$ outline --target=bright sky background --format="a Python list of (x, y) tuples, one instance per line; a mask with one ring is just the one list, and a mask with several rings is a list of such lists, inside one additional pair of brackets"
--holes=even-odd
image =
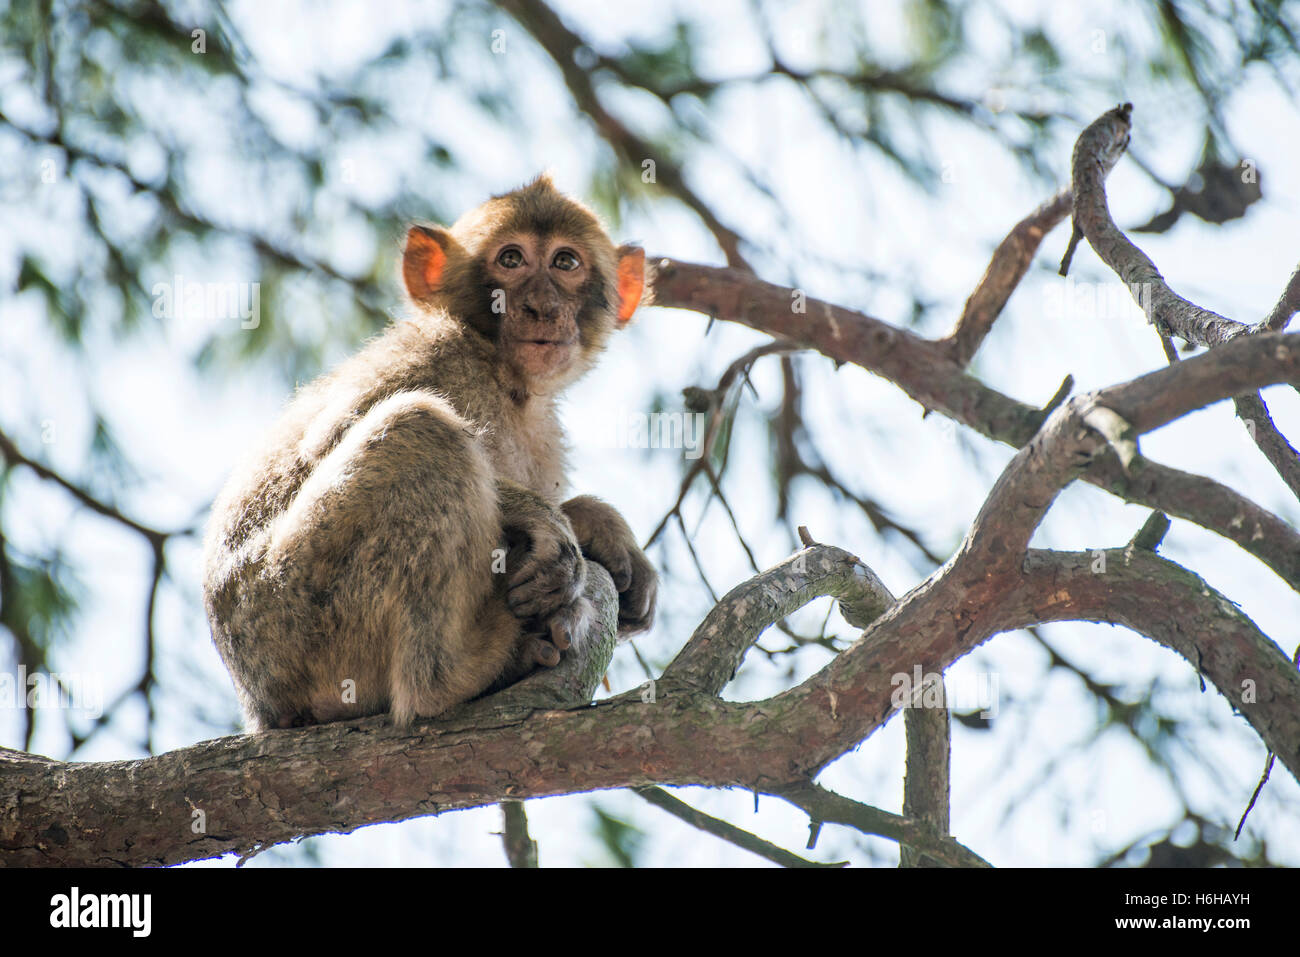
[[(796, 271), (806, 292), (901, 324), (910, 287), (934, 303), (919, 330), (931, 336), (947, 331), (1005, 231), (1051, 193), (984, 136), (951, 122), (928, 124), (935, 163), (951, 174), (927, 195), (874, 155), (853, 153), (829, 136), (803, 98), (778, 82), (730, 93), (713, 137), (775, 184), (799, 231), (771, 244), (786, 255), (815, 251), (870, 267), (885, 280), (874, 284), (824, 267), (756, 260), (763, 277), (785, 283)], [(119, 347), (91, 323), (90, 364), (70, 359), (32, 302), (8, 300), (0, 331), (0, 423), (53, 423), (53, 442), (30, 451), (71, 477), (84, 474), (87, 394), (95, 395), (148, 481), (120, 505), (158, 528), (186, 524), (205, 509), (234, 463), (286, 401), (282, 385), (252, 366), (221, 381), (196, 377), (189, 363), (207, 328), (188, 321)], [(993, 734), (953, 730), (952, 834), (997, 865), (1091, 864), (1099, 855), (1167, 825), (1178, 801), (1129, 738), (1114, 730), (1084, 753), (1076, 745), (1095, 719), (1076, 679), (1056, 671), (1043, 683), (1045, 655), (1024, 635), (1000, 635), (948, 672), (954, 688), (993, 673), (1003, 698)], [(803, 360), (806, 419), (829, 463), (855, 488), (884, 502), (943, 556), (956, 544), (1012, 450), (930, 417), (885, 381), (815, 356)], [(1262, 171), (1264, 199), (1243, 219), (1215, 229), (1187, 217), (1166, 235), (1134, 237), (1181, 295), (1247, 322), (1265, 315), (1300, 257), (1300, 117), (1262, 70), (1223, 109), (1235, 139)], [(598, 492), (618, 506), (643, 538), (676, 499), (680, 451), (607, 449), (585, 409), (648, 410), (655, 391), (714, 385), (727, 364), (764, 337), (722, 322), (705, 337), (703, 316), (648, 308), (567, 401), (575, 492)], [(1064, 283), (1055, 273), (1069, 225), (1046, 238), (1037, 263), (977, 357), (973, 371), (996, 389), (1039, 406), (1070, 372), (1078, 392), (1127, 379), (1165, 364), (1159, 345), (1134, 306), (1098, 315), (1054, 310)], [(574, 113), (554, 69), (511, 23), (505, 56), (537, 63), (536, 80), (518, 88), (536, 128), (520, 142), (465, 110), (458, 90), (413, 82), (408, 119), (478, 158), (439, 187), (446, 209), (460, 211), (549, 167), (562, 187), (582, 191), (598, 144)], [(6, 513), (5, 531), (16, 542), (73, 541), (91, 590), (75, 638), (55, 653), (61, 668), (102, 677), (107, 700), (138, 675), (147, 552), (138, 538), (71, 506), (66, 496), (24, 472), (10, 495), (40, 506)], [(1182, 760), (1182, 786), (1194, 810), (1233, 827), (1263, 768), (1264, 746), (1213, 689), (1202, 695), (1186, 662), (1121, 628), (1075, 624), (1043, 628), (1063, 653), (1101, 678), (1141, 689), (1159, 675), (1169, 683), (1164, 707), (1202, 725), (1182, 743), (1219, 770), (1207, 777)], [(403, 31), (440, 18), (440, 3), (301, 3), (234, 3), (231, 10), (258, 56), (280, 78), (309, 85), (314, 72), (352, 67)], [(1114, 79), (1105, 93), (1069, 104), (1084, 123), (1123, 99), (1135, 102), (1133, 150), (1169, 181), (1181, 181), (1200, 155), (1195, 102), (1129, 83), (1093, 45), (1095, 29), (1147, 44), (1145, 28), (1114, 16), (1115, 5), (1013, 4), (1027, 19), (1042, 16), (1076, 59), (1066, 69)], [(235, 712), (234, 695), (201, 619), (198, 542), (175, 541), (159, 612), (163, 698), (159, 751), (215, 736)], [(314, 841), (326, 863), (504, 865), (496, 807)], [(1150, 458), (1223, 481), (1295, 522), (1294, 501), (1223, 402), (1144, 438)], [(1232, 598), (1290, 654), (1300, 637), (1300, 599), (1252, 557), (1177, 519), (1162, 550)], [(791, 553), (794, 527), (777, 528), (760, 419), (780, 394), (777, 360), (765, 359), (752, 375), (761, 399), (741, 414), (726, 489), (763, 567)], [(923, 579), (905, 546), (887, 547), (857, 513), (802, 485), (791, 514), (819, 539), (857, 552), (899, 596)], [(753, 866), (761, 860), (691, 829), (626, 792), (597, 795), (600, 806), (648, 831), (646, 864)], [(1147, 512), (1078, 484), (1063, 494), (1033, 544), (1078, 549), (1125, 543)], [(819, 779), (849, 796), (896, 812), (902, 803), (902, 721), (894, 720)], [(588, 795), (527, 804), (543, 865), (609, 863), (593, 834)], [(711, 604), (673, 532), (658, 626), (637, 642), (648, 659), (663, 664)], [(767, 66), (744, 2), (676, 5), (709, 22), (704, 75), (750, 74)], [(681, 798), (798, 852), (807, 838), (805, 815), (772, 798), (690, 788)], [(756, 235), (780, 228), (724, 158), (696, 152), (686, 162), (687, 177), (723, 221)], [(686, 261), (722, 262), (710, 235), (676, 202), (620, 223), (616, 237)], [(665, 18), (662, 4), (557, 3), (568, 22), (611, 51), (628, 35), (652, 36)], [(1300, 865), (1299, 787), (1279, 765), (1251, 817), (1278, 860)], [(721, 594), (751, 574), (721, 508), (712, 504), (695, 541)], [(821, 668), (827, 654), (815, 649), (773, 663), (753, 653), (727, 697), (764, 697)], [(1143, 222), (1166, 200), (1127, 158), (1109, 178), (1110, 209), (1121, 226)], [(999, 30), (989, 24), (985, 62), (1005, 65), (970, 78), (962, 94), (1001, 84), (1011, 105), (1032, 101), (1036, 79), (1001, 55)], [(353, 153), (356, 196), (385, 196), (399, 187), (385, 164), (406, 154), (399, 137)], [(68, 194), (52, 187), (33, 199), (44, 222), (0, 216), (0, 255), (18, 230), (45, 229), (55, 245)], [(892, 862), (896, 846), (825, 827), (817, 857), (866, 861), (861, 846)], [(84, 760), (136, 757), (140, 708), (80, 755)], [(793, 64), (817, 53), (793, 4), (777, 39)], [(210, 192), (238, 218), (246, 203), (213, 144)], [(1267, 391), (1275, 422), (1295, 440), (1300, 436), (1300, 399), (1293, 389)], [(263, 107), (282, 120), (287, 142), (313, 133), (284, 97), (266, 95)], [(186, 279), (253, 281), (235, 262), (186, 263)], [(651, 129), (664, 120), (652, 103), (609, 98), (631, 124)], [(610, 676), (617, 693), (645, 680), (629, 649), (621, 648)], [(1085, 244), (1071, 271), (1076, 283), (1112, 280)], [(342, 262), (368, 252), (345, 234), (311, 237)], [(465, 37), (467, 69), (491, 69), (486, 37)], [(871, 4), (879, 36), (903, 29), (893, 3)], [(33, 749), (59, 756), (68, 743), (47, 721)], [(20, 745), (19, 716), (0, 711), (0, 745)], [(1046, 780), (1004, 820), (1000, 812), (1051, 761)], [(1073, 131), (1043, 160), (1065, 177)], [(283, 848), (257, 857), (250, 867), (294, 861)], [(330, 316), (305, 313), (285, 320), (323, 328)], [(178, 126), (203, 125), (203, 115), (177, 110)], [(821, 602), (805, 618), (811, 630), (827, 611)], [(391, 246), (396, 302), (397, 236)]]

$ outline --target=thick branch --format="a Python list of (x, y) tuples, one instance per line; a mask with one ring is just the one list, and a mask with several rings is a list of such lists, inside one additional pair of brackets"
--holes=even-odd
[(1283, 653), (1233, 603), (1194, 574), (1145, 550), (1126, 548), (1081, 553), (1030, 551), (1027, 560), (999, 569), (970, 560), (975, 551), (966, 547), (948, 567), (911, 592), (867, 630), (860, 642), (801, 685), (765, 703), (765, 707), (796, 710), (833, 698), (837, 709), (815, 708), (822, 748), (852, 747), (860, 730), (846, 715), (867, 714), (873, 730), (893, 713), (891, 675), (906, 674), (918, 663), (927, 671), (940, 671), (995, 633), (1049, 621), (1082, 620), (1123, 624), (1181, 654), (1241, 712), (1284, 764), (1300, 779), (1300, 676)]
[(857, 627), (864, 627), (893, 602), (893, 597), (874, 573), (851, 554), (832, 546), (814, 545), (736, 587), (715, 606), (663, 674), (662, 683), (669, 690), (679, 685), (717, 695), (737, 671), (751, 645), (764, 629), (817, 598), (830, 595), (842, 600)]
[(1139, 434), (1158, 428), (1197, 408), (1269, 385), (1283, 382), (1300, 386), (1300, 333), (1269, 333), (1237, 339), (1185, 361), (1104, 389), (1097, 393), (1098, 403), (1112, 409), (1132, 425)]
[(1074, 200), (1073, 221), (1099, 256), (1123, 281), (1161, 335), (1173, 334), (1198, 345), (1213, 346), (1249, 331), (1248, 327), (1190, 302), (1174, 293), (1151, 260), (1116, 227), (1109, 213), (1104, 183), (1105, 176), (1128, 145), (1131, 127), (1131, 104), (1124, 104), (1105, 114), (1085, 129), (1076, 142), (1072, 165), (1072, 184)]
[(654, 289), (656, 305), (688, 309), (746, 326), (815, 349), (840, 362), (853, 362), (891, 381), (928, 410), (938, 411), (993, 437), (1019, 446), (1035, 432), (1043, 417), (1038, 409), (995, 392), (969, 375), (936, 343), (867, 315), (811, 297), (796, 299), (798, 291), (768, 283), (740, 270), (705, 266), (662, 258), (658, 260)]
[(1089, 395), (1076, 397), (1057, 409), (1030, 442), (1007, 465), (984, 502), (963, 548), (978, 554), (981, 563), (1016, 562), (1059, 491), (1106, 447), (1111, 447), (1126, 474), (1140, 468), (1136, 442), (1138, 436), (1159, 427), (1195, 409), (1246, 390), (1281, 381), (1300, 381), (1300, 334), (1270, 334), (1239, 339), (1190, 359)]
[[(654, 287), (657, 305), (693, 310), (798, 342), (840, 362), (851, 362), (892, 382), (927, 409), (934, 409), (1000, 442), (1020, 448), (1032, 438), (1045, 418), (1044, 412), (1001, 393), (976, 380), (939, 352), (934, 343), (865, 315), (810, 298), (806, 300), (807, 314), (792, 312), (793, 290), (777, 287), (740, 271), (661, 259)], [(1113, 455), (1101, 455), (1080, 476), (1125, 500), (1190, 521), (1229, 539), (1265, 564), (1300, 592), (1300, 532), (1233, 489), (1211, 479), (1145, 460), (1140, 474), (1127, 475)]]
[[(1300, 772), (1300, 676), (1281, 652), (1233, 604), (1186, 570), (1141, 549), (1118, 548), (1101, 553), (1031, 553), (1025, 565), (990, 571), (959, 558), (891, 608), (854, 645), (796, 688), (760, 702), (733, 704), (707, 694), (679, 690), (645, 701), (635, 694), (572, 710), (464, 712), (405, 731), (379, 718), (221, 739), (140, 761), (72, 765), (0, 749), (0, 864), (164, 864), (250, 850), (300, 837), (517, 799), (650, 784), (724, 786), (785, 794), (881, 726), (894, 711), (892, 675), (910, 673), (915, 664), (940, 672), (994, 633), (1047, 621), (1079, 619), (1122, 623), (1181, 653), (1226, 695), (1294, 775)], [(206, 833), (192, 831), (195, 810), (206, 811)], [(903, 838), (933, 856), (920, 834)], [(1105, 573), (1093, 573), (1098, 555), (1105, 555)]]
[[(365, 824), (437, 813), (447, 797), (461, 793), (458, 767), (492, 759), (494, 747), (506, 756), (496, 770), (502, 782), (510, 780), (512, 764), (530, 738), (500, 731), (521, 724), (532, 714), (589, 702), (610, 662), (617, 639), (617, 595), (606, 569), (591, 563), (585, 593), (597, 609), (599, 620), (586, 640), (567, 651), (555, 668), (542, 670), (495, 695), (453, 709), (437, 721), (404, 734), (382, 715), (353, 722), (219, 739), (145, 760), (87, 764), (55, 762), (43, 757), (0, 748), (0, 866), (39, 864), (155, 865), (256, 850), (301, 835), (352, 830)], [(451, 735), (430, 732), (444, 744), (423, 781), (409, 764), (394, 778), (385, 761), (401, 762), (406, 749), (420, 750), (431, 729), (455, 727)], [(354, 764), (357, 741), (368, 738), (379, 747), (373, 768)], [(477, 752), (473, 728), (490, 729), (491, 741)], [(506, 784), (494, 800), (532, 796)], [(201, 829), (195, 832), (197, 810), (203, 812)]]
[(1233, 489), (1208, 477), (1181, 471), (1144, 458), (1140, 468), (1127, 475), (1117, 458), (1108, 453), (1093, 461), (1080, 478), (1109, 491), (1125, 501), (1141, 504), (1191, 522), (1223, 536), (1260, 560), (1295, 590), (1300, 592), (1300, 533), (1290, 524)]

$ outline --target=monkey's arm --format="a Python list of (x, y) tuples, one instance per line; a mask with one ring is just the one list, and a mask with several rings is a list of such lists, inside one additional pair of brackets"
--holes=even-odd
[(607, 503), (593, 496), (582, 495), (565, 502), (562, 507), (572, 526), (578, 543), (586, 557), (599, 563), (610, 573), (619, 594), (619, 634), (623, 636), (647, 630), (653, 623), (657, 592), (657, 573), (638, 545), (635, 536), (619, 512)]

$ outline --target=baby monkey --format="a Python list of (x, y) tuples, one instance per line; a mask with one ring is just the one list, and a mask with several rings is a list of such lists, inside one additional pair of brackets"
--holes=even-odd
[(413, 314), (367, 344), (360, 353), (298, 392), (260, 450), (236, 470), (215, 503), (205, 544), (205, 603), (214, 641), (232, 677), (248, 724), (255, 731), (388, 712), (402, 725), (514, 682), (585, 637), (593, 611), (583, 594), (589, 560), (606, 567), (619, 593), (619, 634), (647, 630), (653, 618), (658, 578), (624, 519), (605, 502), (587, 495), (567, 499), (565, 445), (555, 403), (562, 390), (592, 367), (614, 329), (627, 325), (642, 298), (646, 278), (643, 249), (614, 246), (592, 211), (560, 193), (545, 176), (467, 212), (449, 229), (413, 225), (407, 234), (401, 271)]

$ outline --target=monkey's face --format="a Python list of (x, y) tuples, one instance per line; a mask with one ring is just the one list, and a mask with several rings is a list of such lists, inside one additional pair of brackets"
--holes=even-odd
[(605, 343), (599, 324), (611, 325), (603, 292), (604, 283), (585, 245), (566, 235), (545, 236), (515, 231), (495, 238), (481, 252), (491, 312), (499, 319), (498, 342), (502, 357), (530, 382), (542, 386), (569, 379), (586, 365)]
[(626, 324), (642, 299), (645, 283), (644, 251), (634, 246), (615, 247), (593, 213), (557, 191), (544, 175), (517, 190), (493, 198), (461, 217), (451, 229), (413, 225), (408, 232), (402, 267), (403, 280), (413, 302), (441, 313), (496, 344), (500, 360), (526, 381), (531, 391), (553, 393), (590, 368), (612, 329)]

